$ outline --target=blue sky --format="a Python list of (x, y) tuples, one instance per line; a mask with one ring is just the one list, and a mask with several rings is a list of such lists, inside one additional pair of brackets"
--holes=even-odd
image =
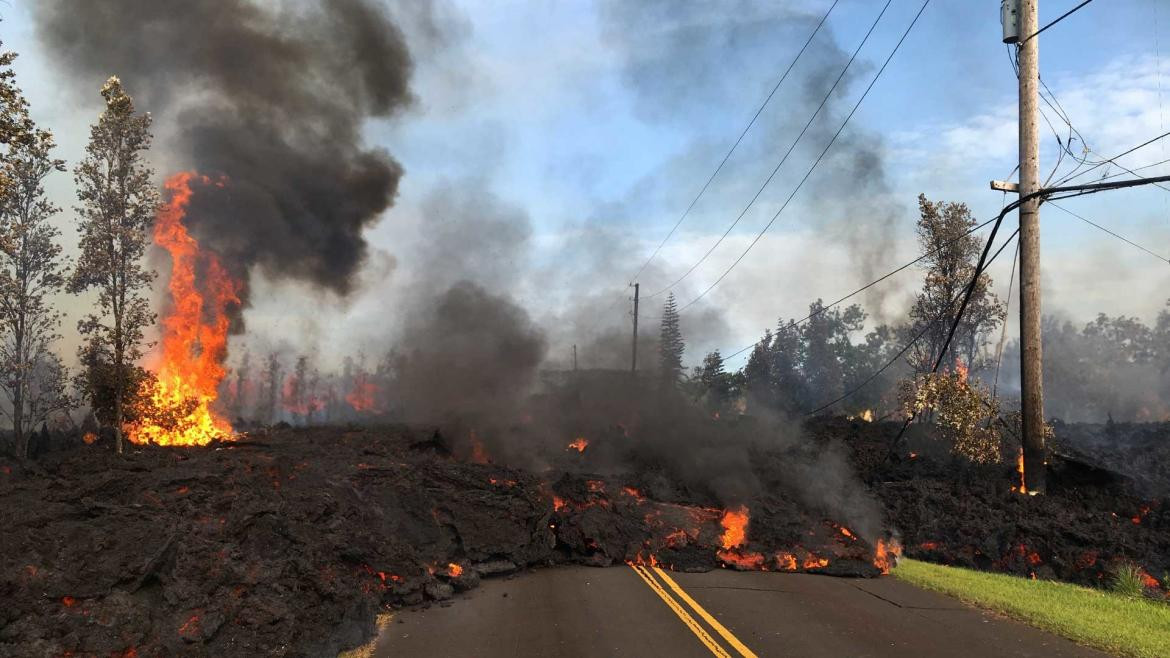
[[(398, 203), (368, 235), (386, 267), (372, 267), (366, 287), (350, 300), (318, 298), (306, 336), (345, 331), (373, 351), (386, 325), (385, 308), (425, 273), (413, 267), (412, 254), (428, 236), (427, 205), (446, 189), (463, 190), (529, 227), (524, 248), (500, 256), (523, 264), (494, 283), (551, 326), (554, 352), (601, 327), (624, 328), (627, 280), (670, 228), (802, 43), (830, 1), (679, 3), (507, 1), (459, 1), (439, 6), (440, 40), (402, 23), (416, 58), (415, 105), (391, 121), (367, 125), (368, 140), (389, 150), (406, 168)], [(980, 218), (994, 214), (1003, 198), (986, 181), (1007, 176), (1015, 161), (1015, 82), (1000, 35), (997, 1), (933, 0), (825, 163), (765, 237), (712, 293), (692, 309), (691, 361), (714, 347), (734, 352), (782, 316), (796, 316), (815, 297), (831, 299), (914, 257), (915, 195), (967, 202)], [(1096, 154), (1113, 154), (1163, 132), (1162, 92), (1170, 36), (1170, 7), (1153, 0), (1095, 1), (1041, 37), (1041, 71)], [(684, 272), (737, 215), (808, 116), (813, 71), (837, 72), (884, 4), (876, 1), (842, 0), (833, 11), (824, 33), (809, 49), (731, 163), (645, 275), (644, 286), (655, 290)], [(1046, 308), (1083, 320), (1100, 311), (1151, 318), (1166, 301), (1170, 268), (1051, 208), (1043, 213)], [(685, 302), (720, 276), (780, 205), (920, 7), (920, 0), (893, 0), (826, 115), (723, 245), (674, 292)], [(35, 39), (26, 0), (12, 0), (0, 28), (6, 46), (21, 53), (16, 70), (38, 119), (58, 133), (63, 158), (76, 163), (98, 104), (68, 90)], [(1162, 190), (1142, 190), (1071, 201), (1066, 206), (1162, 253), (1170, 253), (1170, 209)], [(291, 298), (305, 292), (292, 283), (256, 281), (259, 295), (251, 326), (276, 328)], [(914, 274), (892, 281), (888, 292), (863, 299), (875, 319), (896, 321), (917, 282)], [(849, 184), (861, 167), (850, 158), (863, 151), (874, 158), (881, 178)], [(1135, 167), (1169, 157), (1156, 145), (1125, 162)], [(1077, 3), (1045, 0), (1041, 8), (1042, 24)], [(63, 206), (71, 206), (69, 176), (60, 176), (51, 188)], [(993, 273), (1003, 294), (1011, 259), (1003, 258)], [(1042, 169), (1055, 163), (1051, 135), (1047, 135)], [(168, 117), (157, 116), (159, 132), (165, 134)], [(159, 153), (160, 170), (172, 164)]]

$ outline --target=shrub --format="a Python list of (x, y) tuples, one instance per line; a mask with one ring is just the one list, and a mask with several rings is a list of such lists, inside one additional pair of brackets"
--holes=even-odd
[(940, 439), (947, 443), (952, 453), (978, 463), (992, 463), (1000, 460), (1002, 439), (999, 426), (992, 421), (999, 413), (998, 401), (980, 383), (969, 381), (966, 370), (960, 363), (953, 372), (948, 369), (938, 373), (926, 373), (900, 383), (903, 412), (914, 417), (933, 421)]

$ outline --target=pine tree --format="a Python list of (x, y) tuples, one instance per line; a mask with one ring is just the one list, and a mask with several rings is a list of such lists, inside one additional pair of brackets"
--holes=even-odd
[(720, 414), (733, 395), (733, 385), (732, 376), (725, 371), (724, 360), (719, 350), (717, 350), (708, 354), (704, 359), (703, 364), (695, 369), (695, 373), (700, 392), (706, 402), (709, 411)]
[[(145, 296), (157, 274), (143, 266), (149, 231), (159, 204), (159, 192), (151, 182), (152, 172), (143, 157), (152, 142), (150, 114), (137, 114), (131, 97), (125, 92), (119, 79), (112, 76), (100, 90), (107, 107), (92, 128), (85, 158), (74, 172), (80, 201), (78, 226), (80, 255), (68, 282), (68, 291), (79, 294), (92, 288), (98, 290), (98, 311), (80, 320), (78, 327), (90, 344), (81, 347), (81, 355), (108, 362), (113, 376), (113, 420), (117, 452), (123, 452), (124, 402), (136, 393), (127, 388), (136, 379), (131, 372), (143, 349), (144, 328), (156, 321)], [(94, 402), (94, 390), (87, 390), (88, 397)]]
[(683, 373), (682, 360), (685, 348), (679, 325), (679, 316), (674, 295), (670, 293), (664, 305), (661, 323), (659, 353), (660, 351), (660, 375), (664, 383), (670, 386), (677, 386), (681, 380)]
[(0, 193), (0, 386), (10, 403), (6, 412), (12, 424), (18, 457), (28, 457), (27, 430), (45, 422), (50, 415), (66, 410), (72, 405), (67, 390), (67, 371), (52, 346), (60, 337), (61, 314), (50, 304), (50, 298), (61, 291), (65, 282), (62, 271), (60, 231), (48, 221), (60, 211), (45, 195), (44, 181), (52, 172), (65, 170), (63, 161), (52, 158), (53, 138), (48, 131), (34, 130), (32, 138), (13, 143), (5, 157), (3, 178), (6, 182)]

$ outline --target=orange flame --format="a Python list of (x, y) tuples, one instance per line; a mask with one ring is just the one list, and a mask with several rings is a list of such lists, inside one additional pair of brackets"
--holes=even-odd
[(1018, 454), (1017, 461), (1017, 471), (1019, 475), (1019, 482), (1018, 486), (1011, 486), (1011, 492), (1018, 492), (1024, 494), (1028, 493), (1028, 492), (1025, 482), (1025, 467), (1023, 450), (1022, 447)]
[(1143, 518), (1149, 513), (1151, 508), (1148, 506), (1143, 506), (1138, 514), (1131, 518), (1131, 522), (1135, 525), (1141, 525)]
[(796, 571), (798, 568), (798, 563), (796, 557), (790, 553), (780, 553), (776, 555), (777, 563), (779, 568), (786, 571)]
[(589, 444), (589, 440), (583, 437), (579, 437), (568, 444), (566, 450), (572, 449), (580, 453), (583, 453)]
[(461, 565), (454, 563), (448, 563), (448, 574), (449, 576), (457, 578), (461, 576), (463, 572), (463, 568)]
[(959, 382), (964, 384), (968, 381), (969, 369), (960, 359), (956, 359), (955, 368), (955, 373)]
[(721, 544), (724, 549), (728, 549), (742, 545), (746, 540), (747, 527), (749, 523), (749, 512), (747, 506), (741, 506), (736, 509), (729, 509), (724, 512), (720, 522), (724, 530), (721, 536)]
[(357, 412), (378, 411), (376, 407), (376, 397), (379, 392), (378, 386), (373, 382), (364, 374), (360, 374), (354, 377), (352, 389), (346, 394), (345, 399), (352, 409)]
[(898, 558), (902, 553), (902, 548), (900, 543), (895, 539), (891, 539), (888, 543), (884, 540), (879, 538), (876, 543), (875, 548), (875, 556), (873, 562), (874, 566), (880, 570), (882, 574), (888, 574), (890, 570), (896, 563)]
[(474, 430), (468, 431), (472, 450), (471, 455), (471, 462), (479, 464), (486, 464), (490, 462), (489, 457), (484, 445)]
[[(240, 285), (229, 276), (214, 253), (200, 250), (198, 241), (189, 234), (183, 223), (193, 193), (191, 181), (223, 187), (224, 183), (188, 171), (171, 176), (163, 185), (171, 198), (158, 211), (154, 228), (154, 242), (169, 252), (172, 262), (169, 289), (172, 307), (162, 321), (157, 383), (150, 392), (148, 408), (144, 409), (138, 422), (128, 428), (129, 439), (136, 443), (155, 443), (161, 445), (205, 445), (213, 440), (229, 437), (232, 429), (228, 421), (211, 408), (218, 395), (218, 388), (226, 373), (223, 363), (226, 357), (229, 324), (228, 307), (240, 305)], [(197, 269), (202, 264), (203, 281), (197, 281)]]

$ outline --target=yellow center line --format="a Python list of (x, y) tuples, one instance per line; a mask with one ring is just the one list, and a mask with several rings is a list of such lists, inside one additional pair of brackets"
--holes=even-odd
[(704, 620), (737, 651), (745, 658), (758, 658), (756, 654), (747, 647), (734, 635), (703, 608), (691, 597), (661, 568), (654, 567), (654, 570), (663, 581)]
[(694, 618), (657, 583), (651, 574), (642, 567), (632, 564), (628, 564), (635, 572), (667, 605), (709, 650), (716, 656), (723, 658), (732, 658), (730, 654), (711, 637)]

